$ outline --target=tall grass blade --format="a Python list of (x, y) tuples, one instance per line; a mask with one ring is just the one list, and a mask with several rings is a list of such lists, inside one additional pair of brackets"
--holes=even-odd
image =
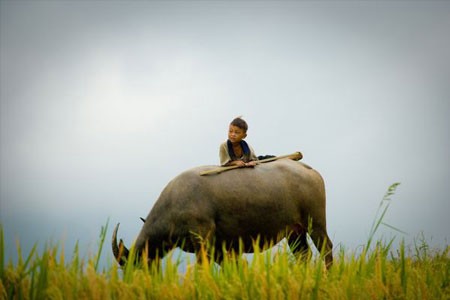
[(317, 262), (315, 276), (314, 280), (315, 280), (314, 286), (312, 291), (311, 298), (313, 300), (319, 299), (319, 289), (321, 285), (322, 280), (323, 272), (322, 260), (320, 258)]
[(94, 266), (95, 271), (98, 272), (99, 261), (100, 261), (102, 251), (106, 236), (109, 222), (109, 217), (106, 222), (105, 226), (102, 226), (101, 229), (99, 237), (100, 240), (97, 254), (95, 259)]
[(45, 299), (45, 292), (48, 285), (48, 276), (50, 256), (50, 249), (46, 248), (43, 253), (42, 257), (37, 263), (37, 265), (33, 268), (34, 272), (37, 272), (37, 280), (36, 284), (31, 291), (32, 299)]
[(404, 242), (403, 240), (400, 246), (400, 253), (401, 271), (401, 283), (403, 290), (404, 293), (406, 293), (407, 289), (407, 278), (406, 267), (405, 248)]
[[(379, 228), (382, 224), (386, 226), (387, 224), (383, 222), (383, 220), (390, 205), (391, 201), (391, 200), (390, 196), (394, 195), (397, 188), (397, 187), (401, 184), (397, 182), (388, 187), (387, 191), (380, 202), (380, 203), (376, 212), (374, 220), (371, 227), (369, 235), (368, 240), (365, 247), (365, 253), (369, 250), (375, 235)], [(395, 227), (389, 226), (393, 229)]]
[(393, 230), (403, 234), (406, 235), (408, 235), (408, 233), (398, 228), (384, 222), (381, 223), (381, 224)]
[(133, 244), (129, 252), (129, 255), (126, 262), (124, 269), (123, 280), (127, 283), (132, 282), (134, 272), (137, 268), (137, 267), (134, 263), (136, 260), (136, 253), (134, 244)]

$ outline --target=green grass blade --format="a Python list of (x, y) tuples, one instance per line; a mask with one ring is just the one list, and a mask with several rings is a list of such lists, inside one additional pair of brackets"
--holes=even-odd
[(374, 220), (371, 227), (369, 235), (368, 240), (365, 247), (365, 251), (366, 253), (369, 249), (372, 243), (374, 237), (379, 228), (382, 224), (386, 226), (387, 226), (387, 224), (383, 222), (385, 216), (390, 205), (391, 201), (391, 200), (390, 196), (394, 195), (398, 186), (401, 184), (397, 182), (388, 187), (387, 191), (380, 202), (380, 203), (376, 212)]
[(99, 235), (100, 240), (97, 254), (95, 260), (94, 267), (96, 272), (98, 272), (99, 261), (100, 261), (102, 251), (106, 236), (109, 222), (109, 218), (108, 218), (105, 225), (101, 227), (100, 236)]
[(406, 235), (408, 235), (408, 233), (404, 231), (403, 231), (400, 229), (384, 222), (381, 223), (381, 224), (393, 230), (403, 234)]

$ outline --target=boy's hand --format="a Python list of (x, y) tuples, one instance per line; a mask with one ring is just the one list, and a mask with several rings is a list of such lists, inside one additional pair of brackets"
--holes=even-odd
[(239, 167), (245, 167), (246, 165), (246, 163), (244, 161), (240, 160), (236, 161), (235, 160), (235, 165)]
[(256, 166), (256, 161), (249, 161), (251, 162), (245, 163), (245, 167), (252, 167)]
[(247, 163), (245, 163), (245, 162), (241, 160), (236, 160), (238, 161), (234, 161), (233, 160), (232, 165), (240, 167), (253, 167), (257, 165), (256, 161), (251, 161)]

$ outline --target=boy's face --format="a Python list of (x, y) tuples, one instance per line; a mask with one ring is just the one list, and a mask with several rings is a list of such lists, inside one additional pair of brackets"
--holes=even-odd
[(230, 124), (228, 134), (228, 139), (233, 143), (237, 143), (244, 139), (247, 135), (245, 131), (237, 126), (231, 125)]

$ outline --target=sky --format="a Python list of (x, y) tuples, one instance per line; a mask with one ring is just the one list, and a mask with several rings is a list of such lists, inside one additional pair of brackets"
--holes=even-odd
[(444, 1), (112, 1), (0, 1), (0, 221), (4, 229), (6, 257), (14, 259), (17, 239), (25, 254), (36, 242), (40, 245), (61, 243), (69, 254), (77, 241), (85, 254), (96, 253), (100, 228), (110, 221), (104, 259), (111, 259), (109, 240), (113, 224), (121, 223), (120, 235), (130, 246), (142, 226), (139, 217), (145, 217), (167, 183), (184, 170), (201, 165), (219, 165), (219, 146), (227, 137), (228, 124), (235, 116), (242, 116), (249, 124), (247, 141), (259, 155), (282, 155), (301, 150), (304, 162), (319, 170), (325, 181), (327, 194), (327, 228), (335, 248), (358, 249), (366, 242), (380, 202), (391, 183), (400, 182), (384, 220), (388, 224), (402, 230), (404, 234), (384, 226), (379, 233), (381, 238), (404, 240), (413, 244), (423, 237), (433, 248), (448, 245), (450, 222), (450, 158), (450, 3)]

